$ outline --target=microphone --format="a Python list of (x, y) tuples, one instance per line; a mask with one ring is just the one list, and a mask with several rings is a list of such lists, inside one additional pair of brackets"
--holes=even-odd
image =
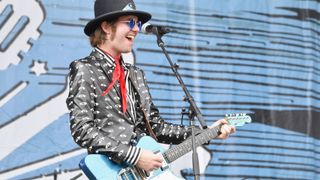
[(144, 23), (141, 28), (141, 32), (145, 34), (153, 34), (157, 35), (160, 34), (162, 35), (170, 32), (174, 32), (172, 30), (164, 26), (156, 25), (152, 25), (149, 23)]

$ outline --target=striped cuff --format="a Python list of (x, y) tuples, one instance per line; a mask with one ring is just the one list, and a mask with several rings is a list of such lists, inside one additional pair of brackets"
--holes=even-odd
[(138, 161), (141, 154), (141, 149), (137, 147), (133, 146), (130, 146), (130, 147), (126, 156), (124, 160), (125, 161), (130, 164), (132, 165), (136, 165)]

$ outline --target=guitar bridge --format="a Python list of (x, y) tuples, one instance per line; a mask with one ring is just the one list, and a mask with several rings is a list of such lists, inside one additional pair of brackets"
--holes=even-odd
[(136, 171), (130, 167), (125, 168), (121, 169), (119, 173), (118, 174), (117, 180), (128, 180), (137, 179), (141, 179), (141, 178), (136, 176)]

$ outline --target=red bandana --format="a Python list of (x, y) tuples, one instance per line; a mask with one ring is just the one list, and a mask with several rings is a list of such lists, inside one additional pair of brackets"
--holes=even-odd
[[(125, 75), (123, 67), (120, 64), (120, 57), (116, 57), (118, 58), (114, 58), (116, 66), (113, 73), (112, 80), (112, 81), (107, 88), (102, 94), (102, 96), (105, 96), (111, 89), (114, 85), (117, 80), (119, 80), (120, 84), (120, 88), (122, 101), (122, 110), (124, 114), (126, 111), (127, 106), (126, 101), (126, 90)], [(104, 53), (108, 54), (107, 52)]]

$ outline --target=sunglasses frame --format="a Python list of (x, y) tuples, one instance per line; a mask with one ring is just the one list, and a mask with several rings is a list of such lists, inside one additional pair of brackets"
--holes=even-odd
[(129, 19), (131, 20), (123, 21), (119, 21), (122, 22), (127, 23), (127, 24), (129, 27), (131, 31), (135, 26), (136, 24), (138, 27), (140, 32), (142, 27), (142, 22), (140, 21), (136, 21), (133, 19)]

